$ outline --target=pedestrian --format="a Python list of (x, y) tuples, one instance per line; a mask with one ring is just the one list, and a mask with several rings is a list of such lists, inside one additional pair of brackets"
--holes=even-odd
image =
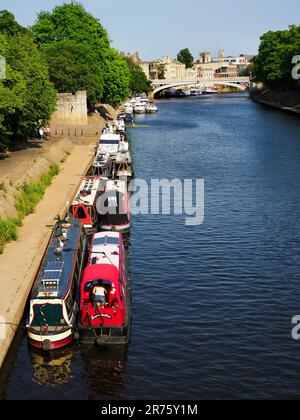
[(49, 140), (50, 140), (51, 136), (51, 129), (48, 125), (45, 129), (46, 139)]
[(39, 135), (41, 140), (44, 140), (44, 129), (41, 127), (39, 130)]

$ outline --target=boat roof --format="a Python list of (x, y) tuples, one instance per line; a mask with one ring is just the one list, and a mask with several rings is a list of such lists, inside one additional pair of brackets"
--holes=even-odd
[(93, 236), (91, 244), (90, 253), (89, 259), (90, 265), (111, 265), (115, 266), (119, 271), (120, 267), (120, 248), (121, 234), (117, 232), (101, 232), (103, 233), (98, 233)]
[(102, 264), (104, 265), (97, 265), (87, 266), (84, 272), (83, 277), (81, 288), (85, 287), (86, 283), (93, 281), (100, 280), (108, 281), (113, 283), (118, 284), (119, 276), (119, 271), (115, 266), (111, 265), (112, 264), (108, 265)]
[(74, 267), (78, 254), (79, 240), (83, 233), (82, 224), (76, 220), (71, 216), (67, 224), (57, 223), (55, 227), (48, 247), (34, 284), (31, 295), (31, 300), (42, 299), (63, 299), (72, 284)]
[(101, 181), (101, 177), (85, 177), (82, 181), (79, 189), (73, 201), (72, 205), (81, 205), (79, 204), (89, 205), (93, 206), (97, 197), (98, 192), (100, 188)]
[(121, 140), (121, 135), (119, 134), (110, 133), (108, 134), (102, 134), (100, 137), (100, 144), (104, 142), (106, 143), (111, 141), (115, 142), (116, 141), (120, 142)]

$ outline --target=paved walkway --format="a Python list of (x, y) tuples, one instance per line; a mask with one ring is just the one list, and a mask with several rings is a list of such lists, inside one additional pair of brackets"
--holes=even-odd
[(26, 143), (17, 150), (6, 154), (0, 154), (0, 179), (8, 176), (14, 171), (16, 167), (28, 160), (33, 160), (40, 157), (42, 153), (46, 152), (49, 149), (54, 145), (62, 139), (53, 138), (49, 141), (41, 141), (37, 140)]
[[(0, 323), (5, 318), (6, 322), (17, 324), (21, 321), (25, 305), (41, 261), (51, 235), (51, 228), (57, 215), (63, 215), (67, 209), (68, 201), (72, 199), (79, 185), (81, 176), (87, 171), (92, 159), (96, 141), (83, 145), (75, 145), (73, 152), (61, 166), (61, 172), (54, 180), (52, 185), (48, 188), (45, 197), (38, 205), (35, 213), (25, 218), (23, 225), (19, 230), (19, 240), (11, 243), (6, 246), (4, 254), (0, 256)], [(13, 328), (0, 326), (0, 368), (14, 337)]]

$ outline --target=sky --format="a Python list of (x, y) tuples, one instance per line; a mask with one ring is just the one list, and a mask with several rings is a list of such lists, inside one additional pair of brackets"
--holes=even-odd
[[(250, 2), (233, 0), (109, 0), (80, 0), (86, 9), (99, 19), (103, 25), (108, 31), (114, 47), (121, 51), (134, 53), (139, 50), (142, 60), (153, 60), (168, 54), (175, 58), (180, 49), (188, 47), (197, 59), (201, 51), (212, 51), (213, 57), (217, 55), (219, 49), (224, 49), (226, 55), (255, 54), (258, 49), (260, 36), (268, 30), (279, 30), (287, 28), (291, 24), (300, 24), (300, 0), (254, 0)], [(56, 5), (70, 2), (66, 0), (0, 0), (0, 9), (6, 9), (15, 14), (17, 21), (25, 26), (30, 25), (35, 21), (37, 13), (41, 10), (50, 10)]]

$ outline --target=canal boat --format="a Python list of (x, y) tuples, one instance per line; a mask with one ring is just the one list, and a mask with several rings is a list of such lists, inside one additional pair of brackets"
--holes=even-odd
[(146, 113), (150, 114), (154, 114), (158, 112), (158, 107), (153, 103), (149, 103), (146, 107)]
[[(127, 258), (122, 238), (122, 234), (115, 232), (104, 232), (93, 235), (91, 244), (88, 264), (84, 271), (80, 289), (80, 308), (78, 328), (79, 339), (82, 344), (96, 344), (101, 346), (108, 345), (124, 345), (129, 343), (131, 327), (131, 289)], [(103, 299), (97, 299), (97, 289), (103, 290), (102, 295)]]
[(65, 347), (72, 342), (78, 309), (79, 289), (80, 282), (83, 270), (86, 266), (88, 253), (88, 244), (86, 235), (82, 224), (72, 217), (62, 221), (58, 221), (54, 229), (46, 252), (35, 281), (30, 298), (30, 311), (27, 323), (27, 328), (29, 343), (32, 347), (40, 350), (49, 351)]
[(79, 190), (78, 190), (68, 213), (83, 224), (88, 235), (90, 235), (98, 231), (99, 221), (98, 214), (96, 208), (97, 200), (101, 192), (101, 186), (105, 179), (99, 176), (88, 176), (83, 178)]
[(115, 164), (113, 157), (108, 154), (103, 153), (99, 153), (95, 158), (88, 173), (89, 176), (98, 176), (110, 178), (113, 177), (114, 170)]
[(146, 112), (146, 105), (142, 103), (137, 103), (134, 107), (134, 113), (139, 114), (145, 114)]
[(129, 234), (131, 225), (130, 208), (130, 201), (129, 194), (127, 190), (127, 184), (126, 180), (120, 179), (115, 180), (108, 180), (103, 190), (104, 195), (103, 198), (103, 207), (99, 216), (100, 223), (99, 226), (100, 231), (114, 231), (121, 232), (124, 234)]
[(124, 151), (122, 152), (118, 152), (117, 156), (116, 157), (116, 176), (120, 178), (127, 178), (128, 183), (129, 182), (133, 179), (134, 174), (131, 155), (129, 151)]
[(110, 133), (106, 134), (102, 134), (99, 141), (98, 145), (96, 149), (96, 156), (102, 154), (116, 155), (119, 149), (119, 147), (121, 140), (121, 135), (119, 134), (113, 133)]

